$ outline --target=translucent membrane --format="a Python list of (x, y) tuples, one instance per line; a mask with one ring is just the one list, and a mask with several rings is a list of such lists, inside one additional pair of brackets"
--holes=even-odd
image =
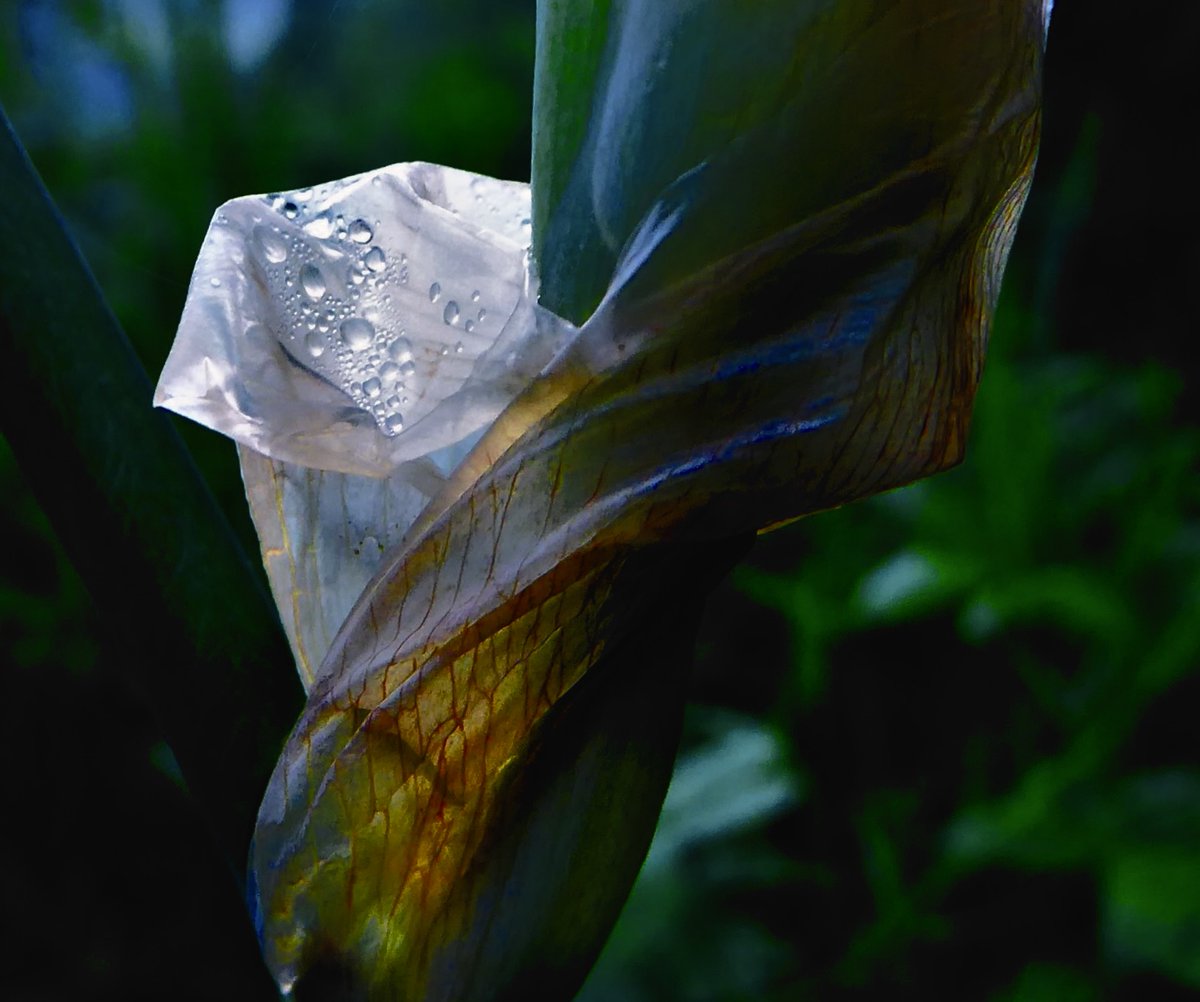
[(529, 195), (527, 186), (420, 163), (402, 164), (302, 191), (234, 199), (218, 209), (201, 248), (178, 334), (156, 391), (155, 402), (228, 435), (261, 455), (317, 469), (386, 477), (402, 463), (453, 443), (487, 424), (543, 368), (573, 329), (536, 307), (536, 286), (528, 267)]
[(527, 186), (420, 163), (399, 165), (302, 191), (234, 199), (218, 209), (199, 254), (179, 331), (156, 391), (155, 401), (238, 441), (243, 475), (273, 592), (306, 688), (311, 686), (333, 637), (388, 550), (398, 544), (475, 437), (544, 366), (574, 333), (574, 328), (538, 307), (529, 262), (529, 194)]

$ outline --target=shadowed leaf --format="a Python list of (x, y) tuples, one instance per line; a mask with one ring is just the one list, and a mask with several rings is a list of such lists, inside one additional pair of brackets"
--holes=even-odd
[(117, 649), (126, 680), (147, 699), (184, 773), (190, 791), (207, 814), (228, 864), (239, 870), (270, 756), (293, 717), (300, 693), (285, 673), (289, 657), (269, 601), (166, 416), (150, 412), (151, 385), (5, 118), (0, 125), (0, 348), (6, 363), (6, 385), (0, 400), (2, 427), (27, 480), (88, 589)]

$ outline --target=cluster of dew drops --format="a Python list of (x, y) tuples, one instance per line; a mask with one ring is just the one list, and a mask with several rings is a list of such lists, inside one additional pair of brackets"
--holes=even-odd
[[(308, 215), (305, 203), (314, 196), (311, 188), (289, 194), (265, 196), (271, 208), (291, 222), (297, 223), (312, 243), (264, 220), (254, 225), (253, 240), (279, 294), (287, 319), (284, 335), (295, 355), (350, 396), (358, 406), (372, 415), (381, 430), (390, 437), (403, 430), (410, 400), (419, 400), (421, 393), (415, 347), (395, 316), (388, 288), (408, 284), (408, 256), (390, 254), (374, 240), (378, 223), (324, 211)], [(477, 291), (471, 295), (473, 318), (466, 318), (457, 301), (447, 299), (442, 310), (443, 323), (471, 334), (488, 318)], [(330, 281), (335, 270), (345, 268), (344, 299)], [(442, 288), (434, 281), (428, 292), (431, 305), (442, 301)], [(313, 242), (325, 260), (314, 262)], [(453, 351), (461, 355), (464, 344), (459, 340)], [(450, 354), (449, 347), (440, 347), (440, 355)]]

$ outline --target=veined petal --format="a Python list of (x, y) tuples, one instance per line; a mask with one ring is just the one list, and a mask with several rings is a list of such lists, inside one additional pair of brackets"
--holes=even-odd
[[(979, 147), (1008, 123), (1028, 118), (1040, 95), (1040, 56), (1049, 4), (1044, 0), (903, 0), (883, 5), (827, 0), (764, 0), (750, 17), (741, 4), (728, 2), (660, 4), (653, 0), (622, 0), (610, 12), (588, 125), (568, 177), (535, 177), (534, 184), (560, 194), (535, 245), (548, 307), (582, 324), (603, 298), (635, 299), (687, 279), (789, 228), (858, 198), (892, 178), (942, 167), (950, 217), (971, 200), (977, 172), (1018, 173), (1021, 163), (1005, 163)], [(645, 241), (647, 223), (672, 219), (671, 227), (658, 227), (655, 254), (629, 252)], [(643, 260), (634, 272), (620, 266), (634, 256)]]
[[(267, 960), (287, 990), (326, 964), (350, 971), (373, 998), (491, 998), (520, 983), (503, 944), (529, 947), (512, 924), (528, 921), (504, 846), (518, 836), (511, 793), (576, 692), (643, 631), (676, 581), (661, 556), (666, 545), (714, 553), (724, 540), (915, 479), (960, 459), (995, 297), (1035, 157), (1045, 3), (902, 2), (886, 5), (768, 3), (771, 13), (749, 19), (735, 3), (659, 5), (635, 0), (612, 4), (604, 71), (576, 167), (541, 248), (549, 304), (585, 324), (493, 423), (381, 564), (334, 640), (263, 802), (254, 855)], [(544, 880), (574, 879), (570, 861), (548, 860)], [(722, 101), (718, 85), (739, 87), (740, 103)], [(590, 848), (586, 831), (570, 833), (581, 854)]]

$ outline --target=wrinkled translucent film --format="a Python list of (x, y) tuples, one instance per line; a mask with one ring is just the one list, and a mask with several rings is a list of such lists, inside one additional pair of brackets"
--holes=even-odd
[(156, 391), (155, 402), (218, 430), (265, 456), (318, 469), (385, 477), (400, 463), (456, 442), (489, 422), (550, 359), (559, 346), (563, 329), (540, 314), (527, 264), (529, 196), (527, 187), (426, 164), (403, 164), (314, 188), (281, 194), (233, 199), (217, 211), (199, 255), (177, 337)]

